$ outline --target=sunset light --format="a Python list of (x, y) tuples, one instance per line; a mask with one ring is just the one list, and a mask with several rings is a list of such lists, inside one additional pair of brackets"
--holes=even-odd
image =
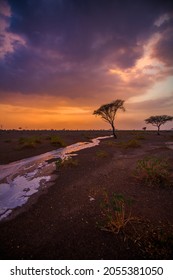
[(121, 119), (117, 128), (122, 129), (137, 129), (142, 127), (144, 120), (152, 112), (156, 114), (161, 112), (171, 114), (173, 93), (172, 89), (173, 79), (172, 51), (173, 17), (171, 12), (166, 4), (156, 5), (151, 17), (149, 12), (154, 9), (148, 2), (136, 7), (128, 5), (128, 13), (120, 6), (117, 10), (114, 6), (114, 1), (102, 3), (96, 8), (96, 2), (94, 0), (88, 10), (86, 2), (83, 7), (72, 1), (69, 8), (68, 1), (52, 1), (54, 8), (49, 9), (47, 1), (39, 1), (34, 6), (35, 13), (29, 7), (11, 0), (7, 1), (3, 0), (0, 5), (0, 30), (2, 41), (0, 49), (0, 64), (1, 126), (5, 129), (11, 129), (20, 127), (32, 129), (107, 129), (107, 124), (102, 123), (92, 115), (93, 110), (100, 105), (118, 98), (125, 100), (126, 114), (117, 117)]
[(58, 280), (135, 279), (172, 280), (173, 234), (173, 58), (173, 1), (169, 0), (6, 0), (0, 0), (0, 258), (3, 262), (0, 268), (0, 273), (2, 280), (9, 280), (11, 275), (19, 279), (48, 279), (52, 276)]

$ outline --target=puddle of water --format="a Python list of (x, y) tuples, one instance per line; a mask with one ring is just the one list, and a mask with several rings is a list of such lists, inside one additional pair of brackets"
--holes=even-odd
[(10, 184), (6, 183), (1, 184), (0, 189), (0, 219), (2, 219), (4, 214), (6, 217), (6, 213), (7, 213), (9, 209), (13, 209), (26, 203), (29, 197), (33, 194), (37, 192), (39, 187), (40, 187), (40, 183), (42, 180), (42, 184), (49, 180), (50, 180), (50, 176), (46, 176), (34, 178), (31, 179), (33, 180), (27, 180), (27, 177), (21, 176), (17, 176), (13, 181), (13, 185), (11, 186)]
[(105, 136), (92, 139), (92, 142), (79, 142), (75, 144), (36, 156), (25, 159), (8, 164), (4, 165), (0, 165), (0, 220), (4, 219), (11, 213), (13, 209), (26, 203), (30, 196), (38, 191), (40, 187), (45, 187), (47, 182), (51, 180), (51, 175), (55, 168), (55, 163), (52, 161), (49, 162), (49, 160), (59, 158), (64, 159), (72, 155), (70, 153), (79, 151), (83, 149), (90, 148), (99, 145), (101, 139), (109, 138), (113, 136)]

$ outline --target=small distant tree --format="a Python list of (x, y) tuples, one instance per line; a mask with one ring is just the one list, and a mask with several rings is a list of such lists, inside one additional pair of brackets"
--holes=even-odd
[(145, 131), (146, 129), (146, 127), (141, 128)]
[(164, 124), (168, 121), (172, 121), (173, 119), (173, 117), (172, 116), (164, 115), (159, 115), (157, 116), (152, 116), (147, 119), (145, 119), (145, 122), (148, 124), (152, 124), (153, 126), (157, 126), (158, 130), (157, 129), (157, 134), (160, 135), (160, 126)]
[(113, 101), (110, 103), (103, 105), (99, 108), (93, 112), (94, 115), (99, 116), (105, 121), (109, 123), (111, 125), (114, 137), (117, 138), (115, 131), (115, 129), (114, 122), (117, 110), (120, 109), (124, 111), (125, 111), (125, 109), (123, 105), (124, 104), (124, 100), (120, 100), (118, 99), (114, 101)]

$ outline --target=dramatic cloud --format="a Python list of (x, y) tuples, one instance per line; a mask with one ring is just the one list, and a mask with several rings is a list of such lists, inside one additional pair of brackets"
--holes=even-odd
[[(80, 116), (80, 108), (85, 110), (86, 116), (90, 114), (94, 107), (117, 98), (125, 99), (130, 104), (139, 100), (141, 96), (150, 96), (147, 92), (153, 90), (158, 82), (163, 81), (172, 76), (173, 24), (173, 7), (171, 1), (148, 1), (88, 0), (84, 1), (78, 0), (40, 0), (36, 1), (32, 0), (17, 1), (13, 0), (7, 1), (3, 0), (0, 7), (0, 40), (1, 44), (0, 51), (0, 95), (2, 104), (9, 105), (12, 113), (14, 105), (35, 110), (39, 107), (39, 115), (48, 110), (50, 115), (51, 110), (57, 110), (57, 114), (60, 114), (58, 107), (62, 108), (63, 116), (67, 115), (68, 107), (76, 117), (75, 111)], [(170, 94), (171, 90), (167, 89), (166, 96)], [(28, 118), (29, 123), (29, 111), (27, 111)], [(67, 110), (61, 107), (66, 106)], [(74, 109), (77, 105), (78, 110)]]
[(167, 66), (172, 68), (173, 64), (172, 66), (173, 48), (173, 26), (172, 28), (168, 28), (163, 32), (161, 37), (160, 39), (154, 47), (152, 56), (157, 58)]
[(1, 59), (5, 58), (6, 54), (10, 53), (14, 53), (18, 46), (23, 45), (25, 44), (25, 40), (19, 35), (9, 31), (8, 30), (10, 26), (11, 9), (10, 8), (6, 1), (1, 1), (0, 4), (0, 46), (0, 59)]

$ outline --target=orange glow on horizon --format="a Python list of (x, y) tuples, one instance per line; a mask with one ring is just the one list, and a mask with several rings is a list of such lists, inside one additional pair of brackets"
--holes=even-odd
[[(6, 129), (16, 129), (20, 127), (24, 129), (106, 129), (110, 129), (109, 125), (98, 117), (93, 116), (93, 111), (103, 104), (117, 98), (116, 96), (116, 87), (114, 96), (114, 89), (112, 86), (112, 94), (110, 91), (110, 96), (103, 92), (100, 94), (93, 92), (93, 97), (90, 92), (87, 97), (78, 97), (73, 99), (68, 97), (58, 96), (52, 95), (48, 93), (43, 93), (41, 96), (36, 94), (28, 94), (15, 93), (15, 98), (9, 93), (6, 94), (3, 102), (0, 106), (1, 114), (1, 126)], [(110, 68), (105, 71), (105, 75), (112, 76), (117, 75), (119, 78), (117, 88), (120, 90), (118, 98), (121, 98), (125, 100), (125, 108), (127, 105), (127, 111), (123, 114), (122, 112), (117, 114), (115, 122), (118, 129), (140, 129), (144, 123), (144, 119), (153, 114), (153, 109), (149, 110), (145, 102), (149, 102), (155, 100), (161, 100), (163, 91), (165, 97), (170, 97), (172, 93), (171, 92), (172, 77), (169, 75), (162, 80), (157, 80), (157, 76), (164, 74), (165, 69), (163, 64), (151, 56), (153, 45), (159, 40), (161, 35), (156, 33), (148, 41), (144, 46), (144, 56), (137, 60), (135, 65), (132, 68), (122, 69), (118, 67)], [(144, 87), (144, 89), (137, 87), (146, 80), (147, 83), (152, 81), (151, 86)], [(168, 108), (167, 113), (171, 115), (171, 104)], [(157, 109), (158, 114), (164, 114), (161, 109)], [(129, 109), (133, 107), (133, 110)]]
[[(83, 108), (74, 108), (66, 107), (68, 108), (63, 107), (58, 110), (54, 110), (48, 109), (50, 110), (28, 108), (24, 107), (7, 105), (0, 105), (1, 115), (1, 124), (4, 129), (17, 129), (20, 127), (23, 129), (110, 129), (110, 125), (102, 120), (100, 117), (97, 117), (92, 114), (95, 108), (92, 110), (86, 110)], [(127, 116), (119, 111), (117, 114), (115, 121), (119, 129), (126, 129), (130, 122), (134, 123), (133, 114), (129, 114), (129, 112)]]
[[(59, 112), (54, 110), (37, 109), (20, 107), (8, 105), (0, 105), (1, 115), (1, 122), (0, 124), (3, 129), (17, 129), (20, 127), (23, 129), (34, 129), (38, 130), (43, 129), (54, 129), (58, 130), (65, 129), (70, 129), (74, 130), (77, 129), (81, 130), (100, 129), (111, 129), (110, 125), (104, 121), (99, 117), (94, 116), (92, 113), (95, 108), (92, 110), (87, 110), (80, 108), (74, 108), (66, 107), (59, 108)], [(138, 102), (135, 107), (135, 103), (127, 103), (126, 112), (118, 111), (115, 120), (115, 127), (118, 129), (141, 129), (145, 124), (144, 119), (153, 113), (152, 107), (146, 114), (146, 110), (141, 110), (141, 108), (138, 109)], [(159, 114), (162, 114), (161, 110)], [(168, 128), (171, 127), (171, 123)], [(135, 117), (138, 115), (138, 118)]]

